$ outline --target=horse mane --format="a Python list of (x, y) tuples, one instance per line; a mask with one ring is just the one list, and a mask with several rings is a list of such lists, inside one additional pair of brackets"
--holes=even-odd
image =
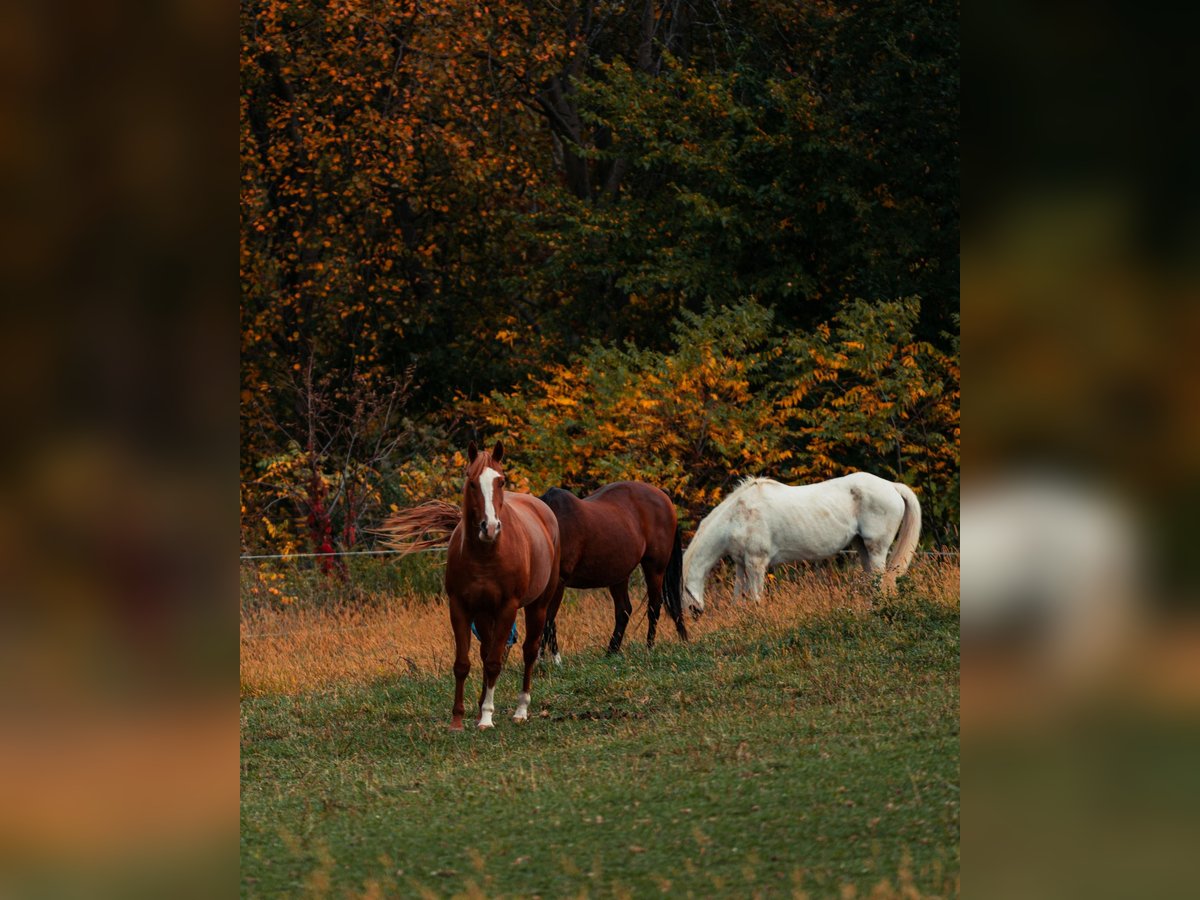
[(723, 499), (722, 504), (740, 495), (755, 485), (769, 483), (773, 483), (773, 479), (759, 476), (748, 476), (743, 478), (731, 492)]
[(463, 517), (460, 506), (441, 500), (432, 500), (419, 505), (399, 511), (385, 520), (380, 527), (370, 531), (382, 538), (382, 543), (385, 548), (398, 551), (403, 555), (418, 551), (446, 546), (450, 535)]
[[(759, 476), (746, 476), (739, 481), (732, 491), (723, 498), (721, 502), (702, 518), (692, 539), (692, 544), (703, 538), (708, 530), (731, 506), (733, 501), (751, 488), (760, 484), (775, 483), (772, 479)], [(685, 557), (686, 561), (691, 550), (690, 544)]]

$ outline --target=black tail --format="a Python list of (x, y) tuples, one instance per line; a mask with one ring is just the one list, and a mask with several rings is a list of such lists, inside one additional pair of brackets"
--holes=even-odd
[(558, 645), (556, 623), (554, 619), (547, 619), (544, 629), (542, 640), (539, 650), (539, 655), (544, 658), (548, 656), (552, 657), (558, 654), (559, 650)]
[(682, 542), (681, 529), (677, 526), (675, 532), (673, 550), (668, 563), (663, 582), (663, 595), (669, 613), (678, 625), (682, 623), (681, 585), (682, 577)]

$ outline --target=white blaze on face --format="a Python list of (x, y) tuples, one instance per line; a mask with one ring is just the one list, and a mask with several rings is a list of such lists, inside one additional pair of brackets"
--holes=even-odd
[(494, 727), (492, 720), (494, 709), (494, 686), (486, 690), (483, 702), (481, 708), (481, 715), (478, 724), (478, 728), (482, 729)]
[(501, 477), (499, 472), (491, 468), (486, 468), (479, 476), (478, 480), (484, 503), (484, 519), (482, 525), (483, 536), (488, 540), (496, 540), (500, 529), (500, 522), (496, 513), (493, 500), (495, 480)]

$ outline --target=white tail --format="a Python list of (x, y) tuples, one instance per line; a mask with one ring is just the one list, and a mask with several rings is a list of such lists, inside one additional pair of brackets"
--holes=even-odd
[(887, 564), (888, 574), (892, 580), (905, 574), (909, 567), (915, 553), (921, 530), (921, 511), (919, 502), (913, 491), (907, 485), (897, 482), (892, 484), (904, 501), (905, 509), (896, 540), (890, 552)]

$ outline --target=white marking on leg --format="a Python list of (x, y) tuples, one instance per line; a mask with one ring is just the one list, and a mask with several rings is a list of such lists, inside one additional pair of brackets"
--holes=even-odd
[(481, 707), (481, 715), (478, 724), (478, 729), (484, 729), (493, 727), (492, 717), (494, 710), (494, 686), (486, 689), (483, 703)]
[(479, 476), (479, 484), (484, 500), (484, 524), (485, 532), (490, 540), (494, 540), (497, 535), (497, 530), (500, 524), (494, 508), (493, 497), (494, 493), (493, 486), (496, 479), (501, 477), (499, 472), (491, 468), (486, 468)]
[(562, 658), (560, 653), (556, 651), (554, 655), (553, 660), (556, 666), (561, 666), (562, 662)]
[(525, 721), (528, 717), (528, 709), (531, 698), (530, 692), (522, 692), (519, 696), (519, 701), (517, 709), (513, 717), (515, 721)]

